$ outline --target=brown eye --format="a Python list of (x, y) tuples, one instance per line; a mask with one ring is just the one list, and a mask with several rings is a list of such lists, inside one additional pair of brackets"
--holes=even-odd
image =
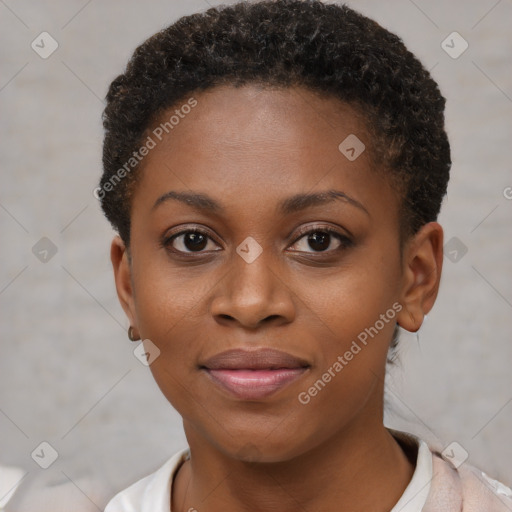
[[(191, 253), (196, 252), (201, 252), (205, 250), (215, 250), (216, 245), (210, 238), (207, 233), (199, 230), (187, 230), (176, 234), (168, 238), (165, 243), (166, 246), (177, 252)], [(214, 246), (209, 248), (209, 244)]]
[(319, 229), (317, 228), (304, 233), (293, 245), (295, 251), (314, 253), (335, 251), (352, 245), (352, 241), (346, 236), (334, 230), (326, 228)]
[(307, 240), (309, 247), (316, 251), (324, 251), (328, 249), (331, 242), (331, 238), (332, 238), (331, 234), (323, 232), (316, 232), (309, 234)]

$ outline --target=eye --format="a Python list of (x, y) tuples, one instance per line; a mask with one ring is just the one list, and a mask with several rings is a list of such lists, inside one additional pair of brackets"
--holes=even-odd
[[(302, 233), (300, 238), (296, 241), (292, 247), (295, 246), (297, 252), (308, 252), (312, 253), (323, 252), (331, 252), (351, 246), (353, 243), (349, 237), (331, 228), (325, 227), (314, 228)], [(335, 247), (332, 246), (334, 242)]]
[[(321, 253), (330, 252), (349, 247), (353, 244), (352, 240), (347, 236), (329, 227), (316, 227), (298, 234), (301, 235), (292, 246), (292, 250), (299, 252)], [(187, 254), (204, 252), (222, 250), (212, 239), (207, 232), (198, 228), (190, 228), (166, 237), (162, 242), (162, 245), (173, 252)]]
[(217, 246), (206, 232), (199, 229), (195, 228), (185, 230), (166, 238), (163, 243), (164, 246), (175, 252), (182, 253), (195, 253), (202, 252), (206, 250), (216, 250), (214, 246)]

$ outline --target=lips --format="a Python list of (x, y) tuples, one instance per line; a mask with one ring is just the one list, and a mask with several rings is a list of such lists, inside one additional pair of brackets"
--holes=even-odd
[(301, 377), (308, 369), (310, 365), (306, 360), (278, 350), (267, 348), (253, 350), (232, 349), (213, 356), (200, 365), (200, 369), (204, 370), (212, 381), (226, 391), (240, 399), (249, 400), (258, 400), (269, 396)]

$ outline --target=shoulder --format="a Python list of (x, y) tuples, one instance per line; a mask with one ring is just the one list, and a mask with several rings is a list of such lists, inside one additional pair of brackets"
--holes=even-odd
[(482, 471), (466, 463), (462, 463), (451, 457), (449, 453), (445, 454), (432, 450), (432, 467), (433, 471), (430, 494), (423, 512), (433, 512), (439, 510), (473, 512), (510, 512), (512, 508), (512, 490), (500, 482), (489, 477)]
[(155, 472), (139, 480), (113, 497), (106, 506), (104, 512), (168, 512), (170, 504), (170, 496), (173, 477), (182, 462), (189, 457), (189, 447), (176, 453), (169, 459)]
[[(461, 450), (460, 445), (452, 444), (443, 450), (438, 440), (428, 443), (413, 435), (405, 432), (390, 430), (394, 436), (402, 445), (407, 454), (417, 452), (416, 470), (412, 480), (406, 491), (412, 489), (413, 493), (403, 497), (407, 498), (403, 510), (421, 510), (425, 512), (512, 512), (512, 490), (502, 483), (489, 477), (485, 473), (466, 462), (467, 453)], [(422, 506), (415, 508), (413, 501), (422, 493), (426, 495)]]

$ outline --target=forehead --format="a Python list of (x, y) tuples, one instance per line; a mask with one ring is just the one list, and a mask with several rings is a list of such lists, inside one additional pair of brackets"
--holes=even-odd
[[(188, 102), (187, 97), (163, 114), (152, 128), (163, 133), (165, 140), (160, 149), (179, 149), (177, 145), (191, 144), (198, 150), (215, 148), (216, 152), (238, 152), (241, 147), (252, 153), (260, 153), (265, 149), (286, 153), (292, 159), (315, 154), (315, 146), (320, 150), (329, 150), (329, 154), (339, 157), (339, 143), (349, 135), (355, 135), (362, 139), (368, 139), (362, 117), (354, 108), (332, 97), (326, 96), (301, 87), (271, 87), (251, 84), (239, 87), (222, 86), (193, 95), (197, 105), (192, 109), (184, 108)], [(173, 113), (178, 114), (180, 110), (191, 111), (185, 115), (181, 113), (180, 120)], [(164, 125), (172, 118), (175, 126)], [(295, 150), (292, 155), (289, 150), (292, 146)]]
[(267, 207), (271, 202), (293, 193), (339, 189), (362, 202), (393, 201), (383, 172), (376, 171), (370, 155), (371, 143), (361, 116), (355, 109), (332, 97), (325, 97), (304, 88), (273, 88), (247, 85), (240, 87), (224, 86), (191, 95), (196, 103), (193, 108), (183, 107), (192, 104), (187, 98), (162, 114), (145, 134), (154, 140), (155, 146), (144, 159), (141, 167), (142, 175), (137, 196), (153, 202), (162, 194), (172, 189), (200, 191), (239, 205), (242, 192), (246, 208), (251, 201), (255, 208)]

